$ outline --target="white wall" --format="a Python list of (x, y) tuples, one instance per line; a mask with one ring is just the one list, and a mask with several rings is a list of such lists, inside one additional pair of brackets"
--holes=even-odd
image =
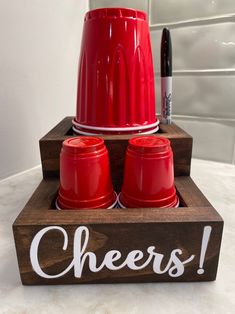
[(192, 135), (194, 139), (193, 156), (195, 157), (231, 163), (235, 163), (235, 59), (235, 0), (229, 0), (103, 0), (90, 0), (90, 8), (110, 6), (122, 6), (131, 7), (147, 11), (149, 19), (155, 68), (157, 103), (158, 112), (160, 107), (160, 91), (159, 70), (161, 30), (167, 25), (171, 30), (173, 49), (173, 66), (174, 70), (173, 87), (174, 91), (173, 98), (173, 106), (174, 120)]
[(0, 0), (0, 134), (0, 179), (27, 169), (40, 163), (38, 140), (66, 115), (75, 115), (77, 72), (81, 35), (84, 15), (88, 8), (87, 0), (49, 0)]

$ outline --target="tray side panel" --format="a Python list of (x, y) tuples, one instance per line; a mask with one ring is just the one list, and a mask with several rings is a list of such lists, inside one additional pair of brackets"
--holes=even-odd
[[(178, 221), (157, 223), (153, 222), (129, 223), (78, 224), (65, 225), (61, 223), (51, 226), (49, 220), (47, 225), (14, 225), (13, 227), (21, 279), (23, 284), (66, 284), (97, 283), (154, 282), (197, 281), (208, 281), (215, 280), (217, 270), (223, 225), (223, 221), (218, 219), (214, 221), (192, 221), (182, 222)], [(205, 250), (205, 256), (199, 264), (203, 254), (203, 246)]]

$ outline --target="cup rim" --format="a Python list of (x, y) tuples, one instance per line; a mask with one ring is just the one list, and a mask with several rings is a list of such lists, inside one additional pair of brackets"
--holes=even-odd
[(85, 129), (99, 131), (108, 131), (112, 132), (119, 131), (137, 131), (144, 130), (158, 126), (160, 122), (156, 116), (156, 122), (146, 125), (139, 126), (133, 127), (122, 127), (118, 128), (108, 127), (101, 127), (86, 125), (78, 123), (74, 117), (72, 121), (72, 122), (74, 126)]
[[(120, 198), (121, 192), (120, 192), (117, 197), (117, 202), (120, 207), (124, 209), (127, 208), (129, 208), (125, 206), (121, 203)], [(178, 195), (176, 194), (177, 203), (176, 204), (173, 208), (177, 208), (179, 207), (179, 203), (180, 203)], [(170, 206), (162, 207), (154, 207), (156, 208), (168, 208), (172, 207), (172, 206), (168, 205)], [(149, 207), (153, 207), (154, 206), (151, 206)]]
[[(84, 208), (75, 208), (63, 209), (59, 207), (58, 200), (59, 196), (58, 198), (58, 195), (55, 201), (55, 205), (57, 210), (81, 210)], [(116, 192), (114, 190), (115, 200), (107, 209), (111, 209), (115, 207), (118, 202), (118, 196)], [(87, 210), (92, 210), (90, 209), (96, 210), (100, 208), (87, 208)]]
[[(78, 134), (82, 135), (97, 136), (110, 135), (112, 134), (92, 133), (80, 130), (81, 129), (78, 129), (74, 126), (72, 126), (72, 130), (76, 133), (76, 135)], [(158, 124), (157, 127), (148, 131), (140, 133), (133, 133), (128, 135), (144, 135), (152, 134), (156, 133), (159, 129), (159, 128)], [(127, 135), (129, 134), (127, 133), (123, 134), (119, 134), (122, 135)], [(124, 130), (127, 132), (130, 130)]]

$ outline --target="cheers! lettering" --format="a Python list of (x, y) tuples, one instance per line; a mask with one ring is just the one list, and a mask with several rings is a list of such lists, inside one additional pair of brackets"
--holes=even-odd
[[(164, 255), (157, 252), (155, 246), (149, 246), (146, 250), (145, 254), (140, 250), (136, 250), (130, 251), (123, 262), (118, 264), (118, 262), (122, 257), (122, 253), (118, 250), (111, 250), (106, 253), (100, 265), (97, 265), (97, 258), (94, 252), (86, 251), (89, 240), (89, 231), (87, 227), (83, 226), (78, 227), (75, 232), (73, 246), (73, 258), (69, 265), (62, 272), (55, 275), (50, 275), (44, 272), (40, 266), (38, 258), (38, 251), (40, 242), (43, 236), (48, 232), (52, 230), (57, 230), (63, 234), (64, 238), (63, 250), (66, 251), (68, 246), (68, 235), (64, 228), (57, 226), (50, 226), (44, 228), (38, 232), (31, 243), (30, 252), (30, 258), (33, 269), (38, 275), (44, 278), (51, 279), (62, 277), (66, 274), (73, 268), (75, 278), (81, 278), (85, 262), (87, 262), (90, 271), (95, 273), (100, 271), (105, 267), (112, 271), (119, 270), (125, 267), (127, 267), (132, 270), (140, 270), (146, 267), (152, 262), (153, 273), (160, 274), (168, 273), (170, 277), (180, 277), (184, 272), (184, 265), (189, 263), (194, 259), (195, 255), (191, 255), (188, 259), (183, 260), (179, 259), (182, 254), (182, 249), (174, 249), (171, 253), (167, 264), (163, 270), (161, 266), (164, 256)], [(144, 260), (142, 264), (141, 263), (142, 258)], [(208, 226), (204, 228), (212, 228)]]

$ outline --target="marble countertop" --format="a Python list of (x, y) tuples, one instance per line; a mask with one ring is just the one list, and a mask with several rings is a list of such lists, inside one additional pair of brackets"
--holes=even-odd
[(21, 286), (11, 226), (14, 220), (29, 198), (41, 179), (41, 171), (39, 167), (13, 177), (0, 181), (0, 210), (1, 214), (0, 239), (0, 313), (9, 314), (15, 313), (19, 314), (54, 313), (58, 314), (63, 313), (115, 314), (154, 313), (175, 313), (201, 313), (234, 313), (235, 309), (235, 189), (235, 167), (231, 165), (199, 160), (192, 160), (192, 177), (197, 184), (224, 219), (225, 223), (220, 260), (217, 278), (216, 282), (192, 283), (165, 283), (90, 285), (44, 286)]

